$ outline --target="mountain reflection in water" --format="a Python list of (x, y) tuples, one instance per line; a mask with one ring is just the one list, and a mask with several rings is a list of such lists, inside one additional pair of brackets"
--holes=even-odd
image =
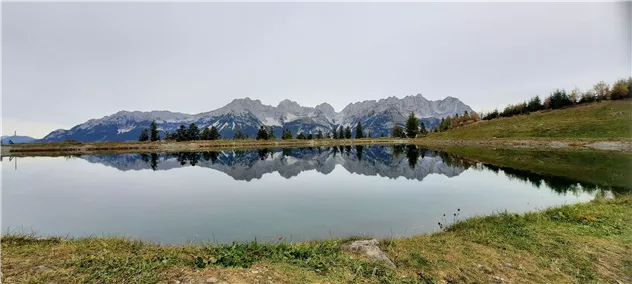
[(331, 173), (338, 164), (350, 173), (368, 176), (377, 176), (395, 179), (401, 177), (411, 180), (422, 180), (430, 174), (439, 174), (448, 177), (457, 176), (469, 169), (480, 170), (490, 170), (496, 173), (502, 172), (509, 177), (527, 182), (538, 188), (543, 184), (559, 193), (575, 192), (580, 191), (591, 193), (601, 188), (617, 192), (630, 191), (625, 188), (601, 187), (595, 184), (579, 181), (565, 177), (539, 174), (528, 171), (476, 162), (451, 155), (445, 152), (421, 148), (414, 145), (398, 145), (394, 146), (347, 146), (292, 148), (247, 150), (232, 150), (220, 151), (137, 154), (79, 156), (89, 162), (101, 164), (123, 171), (150, 169), (156, 171), (167, 170), (189, 166), (208, 168), (222, 172), (237, 180), (251, 181), (257, 179), (261, 179), (263, 175), (277, 172), (281, 176), (287, 179), (297, 176), (302, 172), (314, 170), (325, 175)]

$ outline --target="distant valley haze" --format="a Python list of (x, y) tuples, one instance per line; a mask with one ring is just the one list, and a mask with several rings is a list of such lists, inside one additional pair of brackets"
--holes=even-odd
[(361, 122), (372, 133), (382, 133), (412, 111), (431, 125), (443, 116), (468, 111), (487, 111), (525, 100), (535, 95), (543, 97), (558, 88), (587, 90), (598, 81), (613, 82), (632, 73), (632, 3), (264, 3), (30, 3), (4, 2), (2, 8), (2, 136), (23, 135), (53, 141), (78, 138), (85, 141), (136, 140), (141, 129), (154, 119), (159, 120), (161, 129), (171, 130), (183, 123), (224, 126), (223, 135), (230, 136), (234, 127), (249, 128), (262, 124), (300, 131), (325, 130)]

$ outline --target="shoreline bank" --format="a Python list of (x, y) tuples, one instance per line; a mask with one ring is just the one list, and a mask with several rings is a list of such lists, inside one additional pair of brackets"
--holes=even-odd
[(329, 146), (376, 145), (390, 145), (411, 144), (423, 147), (487, 147), (530, 149), (579, 150), (622, 152), (632, 152), (632, 139), (445, 139), (429, 137), (425, 138), (406, 139), (402, 138), (349, 139), (285, 140), (216, 140), (212, 141), (160, 142), (93, 142), (79, 143), (61, 142), (2, 145), (1, 150), (1, 157), (15, 156), (19, 157), (32, 156), (54, 156), (100, 154), (149, 153), (193, 152), (240, 149), (310, 147)]
[(440, 232), (404, 238), (379, 240), (378, 246), (394, 264), (395, 268), (370, 260), (362, 255), (346, 251), (341, 247), (351, 241), (365, 238), (354, 238), (296, 243), (259, 243), (255, 242), (220, 245), (191, 245), (169, 246), (119, 238), (90, 238), (72, 239), (11, 235), (2, 237), (3, 282), (96, 282), (111, 283), (134, 282), (171, 283), (291, 283), (347, 283), (352, 282), (385, 283), (502, 282), (630, 282), (632, 278), (632, 257), (628, 253), (632, 247), (632, 197), (628, 195), (613, 199), (598, 198), (590, 202), (549, 208), (542, 211), (520, 214), (501, 213), (459, 221)]

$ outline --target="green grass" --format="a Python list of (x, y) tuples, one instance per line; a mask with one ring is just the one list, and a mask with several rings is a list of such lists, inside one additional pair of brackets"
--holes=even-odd
[[(446, 233), (409, 238), (391, 242), (386, 250), (393, 258), (400, 269), (408, 269), (420, 271), (436, 280), (440, 274), (455, 281), (476, 282), (487, 282), (480, 274), (480, 269), (485, 274), (498, 276), (518, 282), (610, 282), (616, 280), (625, 283), (630, 282), (632, 276), (626, 270), (630, 259), (629, 252), (632, 247), (631, 215), (632, 203), (630, 198), (614, 201), (598, 201), (590, 203), (549, 209), (543, 212), (520, 215), (504, 213), (492, 216), (471, 219), (451, 226)], [(483, 265), (480, 268), (473, 263)]]
[(440, 133), (434, 133), (429, 137), (436, 138), (455, 138), (466, 139), (475, 138), (482, 139), (495, 137), (500, 138), (630, 138), (632, 134), (631, 130), (632, 120), (632, 101), (626, 100), (624, 101), (607, 101), (582, 105), (556, 110), (550, 110), (524, 115), (496, 119), (489, 121), (483, 121), (463, 127)]
[(70, 239), (56, 238), (38, 239), (31, 235), (7, 235), (2, 237), (2, 283), (173, 283), (177, 280), (186, 283), (198, 283), (211, 277), (236, 283), (253, 283), (269, 281), (288, 283), (441, 283), (470, 282), (489, 283), (501, 278), (509, 282), (553, 282), (557, 283), (586, 282), (606, 283), (611, 282), (628, 283), (632, 281), (632, 196), (622, 196), (612, 200), (598, 199), (589, 203), (558, 207), (539, 212), (520, 215), (504, 213), (457, 222), (442, 232), (406, 238), (381, 240), (380, 246), (398, 267), (391, 269), (342, 250), (341, 246), (344, 242), (365, 237), (297, 243), (266, 243), (254, 242), (217, 245), (195, 245), (167, 246), (117, 238), (92, 238)]

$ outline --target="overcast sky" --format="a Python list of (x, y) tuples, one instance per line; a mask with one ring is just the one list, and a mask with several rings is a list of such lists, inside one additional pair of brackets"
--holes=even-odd
[(546, 95), (556, 88), (588, 88), (600, 80), (611, 82), (632, 72), (631, 44), (632, 4), (628, 3), (177, 3), (5, 3), (2, 8), (2, 133), (30, 135), (40, 138), (56, 128), (66, 128), (122, 110), (168, 110), (189, 113), (198, 113), (219, 108), (236, 98), (250, 97), (274, 106), (286, 98), (310, 107), (328, 101), (338, 112), (350, 102), (421, 93), (431, 101), (453, 95), (477, 111), (491, 109), (524, 100), (534, 95)]

